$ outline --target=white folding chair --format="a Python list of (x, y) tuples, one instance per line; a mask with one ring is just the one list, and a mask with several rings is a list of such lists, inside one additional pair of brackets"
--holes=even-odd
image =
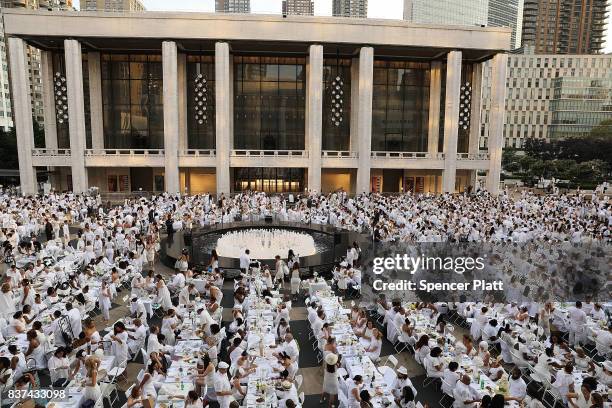
[(296, 390), (298, 390), (299, 391), (303, 383), (303, 375), (299, 374), (301, 375), (296, 375), (295, 378), (296, 386)]

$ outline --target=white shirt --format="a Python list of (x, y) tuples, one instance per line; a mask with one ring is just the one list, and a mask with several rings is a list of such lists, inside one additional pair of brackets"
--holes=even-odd
[(521, 399), (521, 400), (525, 398), (527, 394), (527, 387), (523, 379), (520, 377), (515, 381), (511, 376), (509, 379), (509, 396), (515, 398)]
[(239, 259), (240, 261), (240, 268), (243, 269), (248, 269), (250, 264), (250, 258), (248, 254), (244, 253), (242, 254), (241, 254)]
[(475, 403), (466, 404), (465, 401), (480, 400), (479, 396), (471, 389), (469, 385), (466, 385), (460, 381), (458, 381), (454, 389), (453, 394), (455, 401), (452, 405), (456, 408), (472, 407), (475, 406)]
[[(216, 393), (222, 392), (226, 392), (231, 391), (231, 385), (229, 381), (228, 377), (226, 373), (222, 374), (217, 372), (214, 379), (214, 388)], [(231, 394), (229, 395), (221, 396), (217, 395), (217, 400), (219, 404), (220, 408), (229, 408), (230, 403), (234, 400), (233, 396)]]

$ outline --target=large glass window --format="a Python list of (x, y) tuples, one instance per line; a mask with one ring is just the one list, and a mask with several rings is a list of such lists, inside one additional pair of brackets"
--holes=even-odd
[(102, 77), (105, 148), (163, 149), (163, 92), (161, 55), (127, 54), (103, 54), (102, 59)]
[(375, 61), (374, 66), (373, 100), (372, 113), (372, 151), (403, 151), (418, 152), (427, 151), (428, 115), (430, 72), (430, 65), (425, 63), (386, 61)]
[(296, 150), (304, 150), (305, 94), (305, 58), (299, 58), (236, 56), (234, 60), (234, 149)]
[(350, 149), (350, 126), (351, 76), (350, 59), (340, 59), (333, 58), (325, 60), (325, 64), (323, 70), (324, 88), (323, 111), (323, 130), (322, 149), (327, 150), (346, 151)]
[(267, 193), (299, 192), (304, 191), (305, 183), (305, 170), (302, 168), (234, 168), (234, 191), (240, 191), (251, 190), (269, 192)]
[(215, 81), (214, 56), (198, 56), (192, 55), (187, 57), (187, 101), (188, 147), (191, 149), (215, 149)]

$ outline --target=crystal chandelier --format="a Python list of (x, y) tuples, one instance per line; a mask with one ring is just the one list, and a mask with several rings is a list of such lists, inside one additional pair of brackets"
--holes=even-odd
[(56, 108), (56, 118), (59, 124), (63, 124), (63, 123), (68, 121), (67, 89), (66, 84), (66, 78), (59, 72), (54, 73), (54, 93)]
[(202, 73), (198, 73), (194, 81), (194, 117), (198, 124), (202, 125), (207, 122), (209, 112), (207, 112), (208, 104), (208, 100), (210, 96), (208, 92), (208, 86), (206, 77)]
[(464, 83), (461, 87), (460, 97), (459, 118), (459, 125), (462, 129), (467, 130), (470, 125), (471, 107), (471, 98), (472, 88), (469, 81)]

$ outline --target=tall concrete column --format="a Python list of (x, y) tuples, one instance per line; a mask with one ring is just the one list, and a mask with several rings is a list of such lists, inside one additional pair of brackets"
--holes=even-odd
[(187, 75), (186, 54), (182, 53), (178, 53), (178, 86), (179, 108), (179, 151), (188, 150), (188, 139), (187, 116), (189, 114), (193, 114), (193, 112), (187, 112)]
[(215, 68), (216, 106), (216, 179), (217, 195), (223, 194), (228, 195), (230, 192), (230, 168), (229, 168), (231, 144), (231, 126), (233, 119), (231, 115), (231, 104), (233, 96), (231, 93), (229, 44), (224, 42), (217, 42), (215, 45)]
[(86, 145), (86, 135), (85, 110), (83, 84), (82, 56), (81, 45), (77, 40), (66, 39), (64, 43), (68, 108), (68, 115), (69, 135), (71, 154), (71, 161), (73, 192), (80, 193), (87, 191), (88, 187), (88, 176), (84, 156)]
[[(370, 186), (371, 150), (372, 126), (372, 106), (373, 84), (373, 67), (374, 51), (372, 47), (361, 47), (359, 57), (359, 68), (358, 105), (355, 110), (357, 111), (357, 132), (358, 138), (357, 142), (358, 154), (358, 164), (356, 186), (356, 194), (369, 192)], [(354, 111), (353, 106), (350, 111)]]
[(32, 149), (34, 145), (33, 132), (32, 108), (28, 70), (26, 44), (22, 39), (10, 37), (8, 43), (11, 90), (13, 94), (13, 108), (14, 122), (16, 133), (20, 180), (22, 194), (27, 195), (37, 193), (36, 173), (33, 166), (32, 153)]
[(434, 157), (438, 152), (438, 148), (440, 129), (440, 109), (441, 85), (442, 65), (440, 61), (434, 61), (431, 63), (430, 78), (429, 115), (428, 124), (428, 142), (427, 151)]
[(442, 187), (443, 192), (455, 192), (455, 187), (457, 161), (458, 123), (460, 99), (461, 69), (462, 55), (461, 51), (452, 51), (448, 53), (447, 62), (445, 99), (444, 142), (444, 155), (445, 153)]
[(478, 64), (474, 64), (472, 82), (472, 92), (471, 105), (469, 139), (469, 148), (468, 152), (471, 154), (475, 154), (479, 153), (479, 141), (481, 129), (481, 109), (482, 103), (481, 99), (482, 91), (482, 76), (483, 64), (479, 63)]
[(505, 114), (506, 70), (507, 72), (508, 54), (497, 54), (493, 59), (492, 64), (491, 87), (491, 104), (489, 116), (489, 136), (488, 140), (489, 158), (489, 167), (487, 179), (487, 189), (493, 194), (499, 193), (499, 189), (503, 142), (503, 133)]
[(350, 71), (351, 79), (350, 122), (350, 151), (354, 152), (358, 151), (358, 111), (357, 107), (359, 106), (359, 58), (353, 58), (351, 62), (351, 69)]
[(162, 46), (163, 82), (164, 140), (165, 173), (164, 175), (166, 192), (173, 193), (178, 193), (180, 190), (180, 182), (178, 162), (179, 130), (179, 106), (178, 83), (178, 55), (176, 42), (170, 41), (163, 41)]
[(54, 78), (52, 58), (52, 52), (48, 51), (41, 51), (41, 76), (43, 95), (43, 109), (44, 121), (45, 143), (45, 148), (50, 149), (57, 149), (58, 145), (57, 136), (57, 131), (55, 105), (54, 86)]
[(323, 58), (323, 45), (311, 45), (309, 49), (309, 58), (306, 75), (307, 81), (306, 125), (305, 123), (307, 147), (309, 156), (308, 179), (308, 189), (313, 192), (318, 193), (321, 191), (321, 168), (322, 134), (322, 114)]
[(101, 65), (100, 52), (89, 52), (88, 55), (89, 92), (90, 100), (90, 115), (91, 125), (92, 147), (95, 150), (104, 149), (103, 107), (102, 94)]

